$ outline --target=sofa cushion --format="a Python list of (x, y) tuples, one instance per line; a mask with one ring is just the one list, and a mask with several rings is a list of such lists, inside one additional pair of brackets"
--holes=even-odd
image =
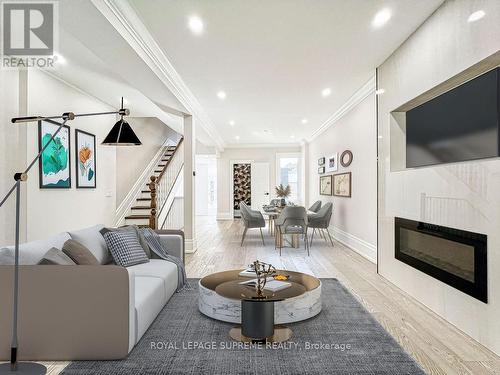
[(107, 231), (103, 236), (116, 264), (125, 267), (133, 266), (137, 264), (149, 262), (149, 260), (139, 242), (137, 235), (132, 231)]
[(111, 259), (111, 255), (108, 249), (105, 241), (103, 237), (99, 231), (105, 226), (99, 224), (92, 227), (87, 228), (76, 231), (69, 232), (70, 237), (77, 241), (89, 249), (92, 254), (93, 254), (100, 264), (107, 264)]
[(98, 261), (88, 248), (83, 245), (77, 241), (72, 239), (68, 239), (70, 240), (66, 241), (62, 248), (63, 253), (73, 260), (77, 265), (99, 265)]
[(178, 279), (177, 270), (177, 266), (173, 263), (168, 261), (157, 259), (151, 259), (150, 262), (136, 265), (126, 268), (139, 277), (153, 277), (161, 279), (164, 284), (165, 298), (167, 302), (175, 292), (177, 287)]
[(115, 228), (111, 228), (105, 227), (100, 230), (100, 233), (104, 236), (105, 233), (111, 231), (130, 231), (136, 234), (137, 237), (141, 246), (146, 254), (147, 258), (151, 258), (151, 252), (146, 240), (137, 225), (126, 225), (121, 227)]
[(38, 263), (38, 264), (43, 265), (76, 265), (76, 263), (67, 255), (62, 251), (56, 248), (51, 248)]
[[(61, 249), (63, 245), (70, 237), (68, 233), (64, 232), (43, 240), (34, 241), (22, 244), (19, 247), (19, 264), (24, 265), (36, 265), (50, 249), (54, 247), (58, 249)], [(0, 249), (0, 265), (10, 265), (14, 264), (15, 249), (13, 245)]]
[(161, 279), (156, 277), (142, 277), (136, 275), (135, 280), (135, 343), (137, 343), (165, 305), (166, 301), (164, 289), (164, 285)]

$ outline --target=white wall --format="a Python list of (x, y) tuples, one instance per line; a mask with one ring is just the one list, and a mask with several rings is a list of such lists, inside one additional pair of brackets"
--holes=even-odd
[(301, 152), (300, 146), (295, 147), (273, 148), (228, 148), (221, 152), (217, 160), (217, 186), (218, 190), (217, 199), (217, 219), (232, 219), (231, 214), (231, 194), (230, 190), (232, 175), (232, 171), (230, 168), (230, 162), (233, 160), (250, 160), (256, 162), (269, 162), (270, 188), (271, 199), (274, 195), (274, 188), (276, 185), (276, 153)]
[(196, 185), (195, 189), (196, 209), (196, 215), (208, 216), (206, 215), (215, 216), (217, 211), (217, 161), (214, 155), (196, 155)]
[[(378, 119), (380, 136), (379, 145), (379, 219), (379, 273), (444, 318), (493, 351), (500, 354), (500, 256), (500, 159), (477, 161), (391, 172), (390, 129), (390, 112), (405, 103), (487, 57), (500, 50), (500, 2), (496, 0), (470, 1), (457, 0), (446, 2), (390, 57), (378, 69), (379, 88), (385, 88), (385, 93), (379, 97)], [(488, 304), (483, 303), (399, 261), (394, 258), (394, 216), (417, 220), (424, 220), (420, 207), (422, 194), (440, 198), (440, 207), (432, 217), (426, 217), (425, 221), (488, 235)], [(473, 23), (467, 23), (468, 15), (482, 8), (486, 13), (485, 18)], [(468, 212), (457, 212), (455, 202), (464, 202)]]
[[(71, 132), (71, 165), (72, 187), (68, 189), (39, 189), (38, 166), (32, 169), (28, 183), (27, 204), (28, 213), (27, 224), (27, 239), (32, 240), (44, 238), (62, 231), (77, 229), (100, 223), (111, 225), (115, 214), (116, 176), (115, 168), (116, 148), (111, 146), (101, 146), (100, 144), (117, 119), (113, 115), (107, 116), (78, 118), (70, 122)], [(76, 89), (44, 73), (30, 69), (28, 79), (28, 114), (57, 115), (69, 111), (77, 113), (109, 111), (114, 110), (108, 106)], [(75, 128), (81, 129), (96, 135), (97, 154), (96, 169), (97, 189), (76, 189), (75, 168)], [(37, 126), (33, 125), (28, 128), (27, 141), (27, 155), (29, 160), (38, 152), (37, 137)]]
[[(0, 69), (0, 143), (2, 146), (0, 148), (0, 201), (13, 185), (14, 183), (13, 177), (14, 173), (24, 171), (26, 164), (26, 128), (31, 125), (25, 125), (11, 124), (11, 118), (25, 114), (22, 108), (25, 107), (26, 100), (21, 98), (22, 94), (23, 77), (20, 78), (18, 71), (12, 70)], [(15, 193), (5, 203), (0, 209), (0, 246), (5, 245), (13, 244), (15, 231)], [(25, 224), (26, 220), (25, 207), (26, 201), (25, 186), (22, 187), (22, 206), (23, 208), (21, 218), (22, 224), (21, 229), (21, 240), (25, 240)]]
[[(309, 205), (318, 200), (333, 203), (333, 215), (331, 223), (332, 235), (375, 263), (376, 261), (377, 227), (376, 223), (377, 217), (377, 190), (376, 109), (375, 93), (372, 93), (352, 109), (329, 128), (308, 144), (308, 171)], [(332, 174), (347, 172), (352, 172), (352, 198), (319, 195), (318, 159), (322, 157), (326, 158), (337, 151), (339, 156), (345, 150), (351, 150), (353, 154), (353, 161), (351, 165), (345, 168), (340, 165), (338, 171)]]

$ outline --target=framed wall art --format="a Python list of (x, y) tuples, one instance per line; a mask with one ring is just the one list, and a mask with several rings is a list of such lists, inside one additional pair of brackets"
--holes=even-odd
[(340, 197), (351, 197), (352, 187), (351, 172), (342, 173), (333, 175), (333, 195)]
[(318, 164), (319, 166), (323, 166), (325, 163), (325, 157), (322, 157), (318, 159)]
[(326, 172), (336, 172), (338, 169), (338, 153), (335, 153), (326, 159)]
[(330, 175), (326, 175), (328, 176), (320, 176), (320, 195), (326, 195), (331, 196), (332, 194), (332, 176)]
[(353, 160), (353, 155), (351, 151), (350, 150), (346, 150), (341, 154), (340, 158), (340, 162), (343, 167), (349, 167)]
[(324, 174), (325, 172), (325, 168), (324, 166), (320, 166), (319, 168), (318, 166), (318, 174)]
[(96, 139), (95, 135), (76, 129), (75, 132), (76, 156), (76, 188), (96, 188)]
[[(43, 152), (39, 161), (39, 187), (42, 189), (54, 188), (67, 189), (71, 188), (70, 141), (70, 128), (65, 125), (51, 142)], [(38, 146), (40, 151), (47, 145), (52, 136), (57, 130), (59, 126), (46, 122), (38, 121)]]

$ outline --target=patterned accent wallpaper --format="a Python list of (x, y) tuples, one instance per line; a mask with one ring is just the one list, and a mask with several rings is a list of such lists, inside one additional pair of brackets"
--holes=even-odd
[(234, 209), (239, 211), (239, 205), (241, 201), (244, 201), (247, 205), (251, 206), (251, 164), (234, 164), (233, 169), (234, 189), (233, 187), (234, 197)]

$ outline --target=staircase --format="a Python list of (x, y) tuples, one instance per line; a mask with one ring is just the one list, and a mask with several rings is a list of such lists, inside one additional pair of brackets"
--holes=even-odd
[(128, 211), (123, 220), (118, 219), (118, 225), (129, 225), (133, 224), (143, 227), (150, 227), (154, 229), (165, 229), (165, 224), (171, 221), (166, 219), (170, 212), (174, 199), (173, 195), (174, 189), (179, 183), (179, 177), (183, 168), (183, 139), (182, 137), (176, 146), (168, 146), (163, 148), (161, 154), (156, 160), (156, 162), (151, 169), (151, 175), (143, 179), (128, 208)]

